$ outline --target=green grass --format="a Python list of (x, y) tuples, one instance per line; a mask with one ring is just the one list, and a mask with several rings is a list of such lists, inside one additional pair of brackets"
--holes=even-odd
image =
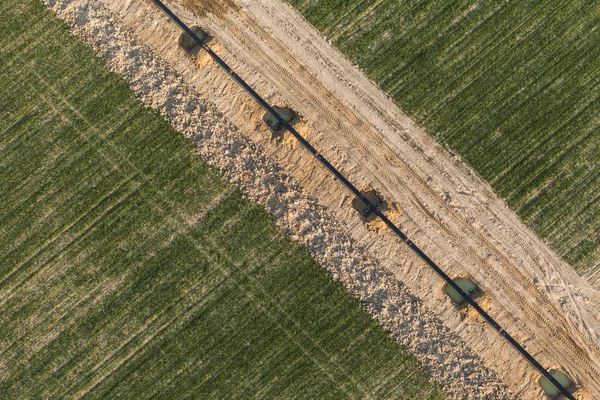
[(600, 3), (578, 0), (573, 1), (549, 0), (500, 1), (452, 0), (396, 1), (288, 0), (314, 25), (326, 35), (388, 93), (411, 116), (444, 143), (459, 152), (536, 232), (581, 273), (600, 262), (600, 118)]
[(423, 368), (376, 324), (355, 300), (310, 257), (307, 249), (291, 242), (276, 226), (264, 210), (244, 198), (217, 173), (194, 155), (194, 144), (172, 129), (158, 114), (138, 104), (124, 82), (106, 70), (105, 64), (68, 33), (66, 25), (47, 12), (40, 1), (7, 0), (0, 4), (0, 203), (0, 398), (7, 399), (78, 398), (308, 398), (444, 398), (442, 391), (427, 381)]

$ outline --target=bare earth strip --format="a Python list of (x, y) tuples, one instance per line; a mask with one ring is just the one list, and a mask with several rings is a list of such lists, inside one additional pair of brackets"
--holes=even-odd
[[(296, 126), (311, 142), (355, 183), (374, 186), (391, 204), (387, 212), (429, 256), (454, 275), (470, 274), (484, 291), (483, 300), (493, 316), (546, 366), (562, 366), (578, 385), (580, 398), (600, 398), (599, 293), (542, 243), (483, 181), (459, 159), (453, 159), (387, 99), (385, 95), (336, 51), (288, 5), (272, 0), (257, 2), (211, 1), (208, 13), (201, 2), (168, 3), (187, 23), (203, 25), (214, 38), (210, 44), (243, 77), (271, 102), (289, 104), (303, 116)], [(147, 1), (98, 1), (112, 11), (122, 25), (135, 32), (136, 38), (169, 63), (192, 88), (192, 93), (209, 101), (239, 128), (240, 140), (208, 150), (199, 142), (200, 153), (223, 169), (231, 180), (238, 182), (249, 196), (259, 199), (288, 231), (310, 247), (313, 254), (365, 302), (370, 311), (432, 370), (432, 375), (459, 399), (461, 390), (480, 398), (503, 398), (505, 389), (493, 385), (493, 374), (471, 359), (467, 351), (439, 343), (441, 336), (459, 344), (429, 313), (429, 309), (457, 334), (522, 398), (540, 398), (536, 372), (490, 329), (468, 313), (458, 311), (440, 291), (441, 281), (405, 247), (375, 224), (365, 225), (350, 206), (351, 197), (289, 138), (273, 138), (260, 121), (261, 111), (203, 53), (191, 58), (175, 45), (179, 31)], [(121, 64), (120, 71), (144, 100), (166, 113), (177, 128), (193, 136), (193, 121), (172, 104), (174, 96), (184, 96), (175, 88), (165, 90), (158, 79), (151, 87), (139, 81), (148, 67), (137, 61), (137, 54), (105, 47), (100, 29), (89, 20), (98, 16), (97, 2), (76, 1), (64, 12), (65, 2), (51, 2), (52, 7), (70, 22), (84, 28), (81, 32), (114, 65)], [(238, 149), (245, 140), (265, 152), (269, 159), (252, 158), (256, 163), (279, 164), (305, 191), (327, 208), (327, 212), (297, 207), (302, 194), (289, 192), (285, 184), (278, 185), (279, 174), (272, 174), (265, 183), (258, 165), (236, 165), (248, 148)], [(406, 290), (397, 291), (383, 271), (389, 271), (419, 297), (417, 317), (406, 310)], [(384, 270), (376, 271), (366, 259), (371, 259)], [(224, 158), (215, 158), (218, 150), (225, 150)], [(347, 228), (353, 234), (351, 239), (341, 233)], [(325, 244), (335, 235), (337, 246)], [(134, 46), (130, 38), (121, 46)], [(422, 325), (408, 325), (422, 318)], [(464, 362), (472, 366), (463, 372)]]

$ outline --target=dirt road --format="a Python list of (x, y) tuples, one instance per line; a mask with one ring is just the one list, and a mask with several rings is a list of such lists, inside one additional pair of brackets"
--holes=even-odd
[[(388, 204), (386, 213), (434, 260), (452, 275), (470, 275), (483, 291), (480, 299), (492, 315), (546, 367), (561, 366), (577, 383), (581, 398), (600, 398), (600, 295), (530, 231), (481, 178), (459, 159), (440, 147), (431, 137), (400, 111), (384, 94), (325, 40), (288, 5), (278, 0), (246, 1), (219, 0), (211, 1), (187, 0), (167, 3), (187, 24), (203, 26), (212, 37), (210, 46), (263, 96), (274, 104), (286, 104), (301, 113), (295, 127), (357, 186), (370, 185), (382, 194)], [(101, 0), (146, 44), (167, 61), (204, 97), (208, 99), (249, 138), (263, 148), (272, 160), (280, 165), (348, 227), (354, 238), (374, 257), (408, 287), (451, 329), (455, 332), (523, 398), (541, 398), (536, 382), (538, 374), (489, 328), (466, 310), (458, 310), (442, 292), (440, 279), (410, 251), (376, 223), (365, 223), (352, 207), (350, 195), (322, 169), (287, 135), (272, 135), (261, 120), (263, 112), (203, 53), (188, 55), (176, 45), (179, 31), (146, 0)]]

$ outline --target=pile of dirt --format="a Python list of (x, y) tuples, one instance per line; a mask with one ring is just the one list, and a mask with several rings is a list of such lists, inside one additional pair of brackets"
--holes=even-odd
[(289, 236), (307, 246), (314, 258), (363, 303), (365, 309), (401, 344), (407, 348), (428, 368), (431, 378), (441, 384), (452, 398), (505, 399), (515, 398), (493, 371), (485, 367), (481, 361), (456, 334), (452, 332), (397, 280), (391, 272), (380, 267), (369, 254), (323, 206), (305, 194), (300, 184), (269, 159), (261, 148), (239, 133), (237, 128), (227, 121), (217, 109), (200, 98), (168, 64), (154, 55), (153, 51), (138, 44), (135, 35), (121, 26), (120, 22), (97, 0), (46, 0), (47, 5), (61, 18), (69, 23), (73, 32), (79, 36), (107, 61), (110, 68), (125, 79), (141, 102), (157, 110), (177, 129), (197, 144), (198, 152), (206, 161), (220, 169), (224, 176), (240, 188), (245, 195), (264, 206)]

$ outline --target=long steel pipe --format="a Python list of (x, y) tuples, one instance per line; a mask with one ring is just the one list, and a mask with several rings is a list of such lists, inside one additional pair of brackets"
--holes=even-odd
[(355, 196), (367, 205), (385, 224), (393, 232), (449, 285), (457, 291), (479, 314), (537, 370), (551, 382), (570, 400), (575, 400), (572, 394), (557, 381), (550, 373), (485, 311), (437, 265), (373, 204), (337, 169), (326, 159), (280, 115), (238, 75), (215, 53), (211, 50), (209, 46), (196, 36), (192, 30), (184, 23), (163, 3), (159, 0), (152, 0), (178, 27), (196, 41), (231, 78), (238, 84), (266, 111), (275, 117), (324, 167), (343, 183), (346, 188)]

